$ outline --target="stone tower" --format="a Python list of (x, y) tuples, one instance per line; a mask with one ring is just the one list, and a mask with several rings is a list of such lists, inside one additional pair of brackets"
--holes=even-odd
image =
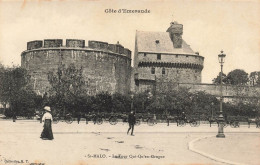
[(163, 89), (171, 88), (173, 84), (184, 83), (201, 83), (201, 72), (203, 68), (204, 57), (200, 56), (199, 54), (194, 52), (188, 44), (182, 39), (183, 29), (183, 25), (176, 22), (172, 22), (166, 32), (156, 32), (140, 31), (136, 31), (135, 45), (134, 60), (134, 75), (135, 89), (136, 91), (155, 90), (160, 90), (160, 88), (165, 88)]
[(87, 91), (90, 95), (94, 95), (100, 92), (105, 91), (111, 93), (117, 92), (122, 94), (126, 94), (130, 91), (131, 73), (131, 51), (119, 44), (108, 44), (107, 42), (95, 41), (88, 41), (88, 46), (85, 46), (85, 40), (71, 39), (66, 39), (66, 45), (63, 45), (63, 39), (46, 39), (43, 41), (39, 40), (33, 41), (27, 43), (27, 49), (21, 53), (21, 61), (22, 67), (26, 69), (31, 76), (34, 88), (34, 89), (38, 94), (42, 94), (46, 92), (50, 89), (50, 85), (48, 81), (48, 72), (56, 72), (60, 64), (67, 66), (74, 64), (78, 68), (83, 68), (83, 75), (85, 79)]

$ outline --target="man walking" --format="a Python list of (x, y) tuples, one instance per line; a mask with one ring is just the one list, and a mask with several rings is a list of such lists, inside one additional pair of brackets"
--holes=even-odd
[(136, 119), (135, 115), (133, 111), (131, 111), (131, 112), (128, 116), (129, 130), (128, 128), (127, 135), (131, 129), (131, 136), (135, 136), (133, 134), (134, 128), (135, 122), (136, 124)]

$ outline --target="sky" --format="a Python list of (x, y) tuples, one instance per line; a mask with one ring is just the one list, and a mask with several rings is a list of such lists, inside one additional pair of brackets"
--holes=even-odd
[[(218, 55), (222, 49), (226, 55), (223, 71), (227, 73), (235, 69), (242, 69), (249, 73), (255, 71), (260, 71), (260, 1), (252, 0), (234, 0), (230, 1), (224, 0), (196, 0), (192, 1), (186, 0), (178, 1), (180, 0), (133, 0), (129, 1), (123, 0), (76, 0), (72, 1), (64, 0), (28, 1), (8, 0), (0, 0), (0, 63), (8, 66), (17, 65), (21, 65), (21, 52), (26, 50), (27, 42), (35, 40), (54, 39), (63, 39), (65, 44), (65, 39), (77, 39), (92, 40), (97, 40), (115, 44), (118, 40), (125, 47), (130, 49), (133, 56), (136, 30), (141, 31), (152, 31), (165, 32), (170, 25), (170, 22), (175, 21), (183, 25), (183, 38), (191, 47), (194, 51), (198, 51), (204, 58), (204, 68), (202, 71), (202, 83), (211, 83), (213, 78), (220, 72), (220, 65), (218, 62)], [(151, 13), (106, 13), (105, 9), (117, 10), (121, 9), (138, 10), (143, 10), (147, 9)]]

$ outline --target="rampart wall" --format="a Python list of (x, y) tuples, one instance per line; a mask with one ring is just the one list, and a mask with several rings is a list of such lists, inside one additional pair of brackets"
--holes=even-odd
[[(256, 98), (260, 99), (260, 87), (252, 86), (241, 86), (227, 85), (223, 85), (222, 89), (223, 97), (226, 98)], [(221, 89), (220, 85), (212, 84), (198, 84), (184, 83), (180, 83), (179, 82), (178, 87), (181, 87), (190, 88), (191, 93), (192, 92), (201, 91), (205, 91), (205, 92), (215, 96), (219, 97), (221, 93), (220, 94)]]

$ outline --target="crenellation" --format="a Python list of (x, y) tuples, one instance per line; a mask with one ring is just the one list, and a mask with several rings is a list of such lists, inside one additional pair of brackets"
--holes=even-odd
[(92, 40), (88, 41), (88, 46), (89, 48), (98, 49), (107, 50), (108, 46), (108, 43), (107, 42), (95, 41)]
[(116, 52), (116, 46), (113, 44), (108, 44), (108, 50), (110, 50), (112, 52)]
[(45, 39), (44, 42), (44, 48), (57, 47), (61, 47), (63, 42), (63, 40), (61, 39)]
[(84, 48), (85, 46), (85, 40), (81, 40), (71, 39), (66, 39), (66, 47), (71, 47)]
[(43, 41), (37, 40), (33, 41), (31, 41), (27, 43), (27, 50), (30, 50), (40, 48), (43, 46)]

